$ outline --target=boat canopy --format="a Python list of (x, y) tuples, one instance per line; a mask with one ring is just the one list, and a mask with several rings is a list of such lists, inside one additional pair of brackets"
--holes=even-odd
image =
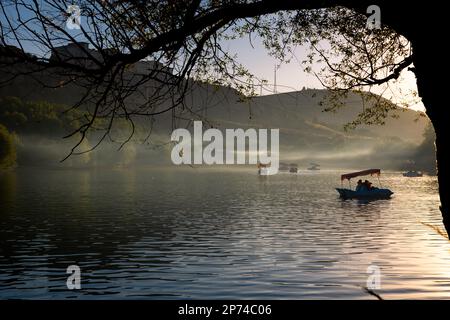
[(350, 179), (355, 177), (368, 175), (372, 175), (377, 174), (375, 175), (380, 175), (381, 171), (380, 169), (367, 169), (369, 170), (365, 170), (351, 173), (341, 175), (341, 181), (346, 180), (344, 179), (350, 180)]

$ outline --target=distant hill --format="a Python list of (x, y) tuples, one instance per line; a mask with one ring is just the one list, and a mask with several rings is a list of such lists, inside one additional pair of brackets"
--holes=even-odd
[[(344, 104), (337, 112), (323, 112), (325, 107), (321, 103), (329, 92), (326, 90), (314, 89), (257, 97), (242, 101), (241, 97), (232, 89), (221, 87), (217, 88), (195, 83), (193, 93), (187, 97), (188, 105), (197, 116), (193, 117), (191, 112), (186, 111), (180, 114), (181, 119), (204, 117), (210, 125), (219, 128), (280, 128), (281, 157), (283, 161), (297, 162), (304, 167), (311, 162), (319, 162), (326, 167), (355, 167), (378, 166), (394, 169), (402, 169), (405, 163), (412, 163), (417, 155), (415, 151), (424, 140), (425, 129), (430, 125), (429, 120), (419, 112), (402, 108), (391, 111), (384, 125), (361, 126), (354, 130), (344, 131), (344, 125), (353, 120), (362, 110), (362, 101), (359, 95), (350, 92)], [(170, 116), (166, 115), (157, 123), (162, 132), (170, 120)], [(420, 156), (424, 163), (424, 158), (429, 159), (430, 167), (434, 167), (434, 154)], [(178, 120), (176, 124), (181, 127), (190, 125), (186, 120)]]
[[(170, 159), (168, 147), (154, 151), (151, 147), (155, 141), (161, 144), (168, 141), (173, 124), (177, 127), (188, 127), (193, 119), (203, 119), (205, 124), (220, 128), (280, 128), (281, 161), (297, 162), (305, 167), (310, 162), (318, 162), (326, 167), (357, 167), (380, 166), (388, 168), (401, 168), (404, 163), (411, 162), (424, 138), (423, 134), (430, 121), (415, 111), (399, 108), (391, 113), (383, 126), (362, 126), (347, 132), (343, 130), (343, 126), (354, 119), (362, 109), (362, 99), (357, 94), (351, 93), (345, 101), (345, 106), (336, 112), (323, 112), (324, 106), (319, 104), (328, 95), (328, 90), (312, 89), (243, 99), (234, 89), (195, 82), (191, 82), (192, 87), (185, 99), (187, 108), (176, 110), (177, 118), (173, 121), (171, 112), (154, 117), (153, 128), (154, 139), (142, 146), (138, 146), (139, 133), (134, 143), (141, 152), (134, 152), (135, 158), (146, 163), (167, 163)], [(45, 101), (69, 106), (77, 102), (83, 91), (73, 84), (57, 88), (46, 88), (31, 77), (20, 76), (7, 86), (0, 88), (0, 97), (16, 96), (25, 101)], [(43, 72), (39, 81), (55, 84), (62, 80)], [(131, 105), (145, 102), (145, 97), (137, 94), (131, 96), (126, 102)], [(148, 127), (148, 119), (136, 118), (136, 122), (143, 130)], [(157, 106), (156, 110), (166, 108), (170, 102)], [(428, 162), (433, 163), (433, 154)]]

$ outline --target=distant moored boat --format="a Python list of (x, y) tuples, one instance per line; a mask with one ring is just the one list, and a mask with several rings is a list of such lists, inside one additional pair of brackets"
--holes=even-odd
[(298, 165), (296, 163), (293, 163), (289, 164), (289, 172), (292, 173), (297, 173), (298, 171)]
[(315, 163), (310, 163), (311, 166), (308, 168), (306, 169), (309, 170), (320, 170), (320, 165)]
[(403, 174), (404, 177), (422, 177), (423, 175), (423, 173), (419, 171), (411, 170), (408, 171), (404, 173)]
[(265, 164), (258, 163), (258, 175), (263, 176), (271, 175), (270, 174), (270, 169), (269, 165)]

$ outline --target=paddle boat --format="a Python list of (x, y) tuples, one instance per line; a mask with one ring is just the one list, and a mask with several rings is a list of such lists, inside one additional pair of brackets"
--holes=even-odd
[[(369, 170), (359, 171), (341, 175), (341, 186), (344, 180), (348, 180), (349, 184), (349, 188), (336, 188), (341, 198), (346, 199), (359, 199), (370, 200), (385, 199), (389, 199), (393, 193), (391, 190), (381, 187), (381, 182), (380, 184), (379, 178), (381, 171), (380, 169), (367, 169)], [(350, 183), (350, 179), (361, 176), (366, 176), (368, 175), (377, 175), (380, 188), (375, 187), (371, 187), (367, 188), (366, 186), (362, 187), (352, 190)]]
[(423, 175), (423, 173), (419, 171), (414, 170), (410, 170), (404, 173), (403, 174), (404, 177), (422, 177)]

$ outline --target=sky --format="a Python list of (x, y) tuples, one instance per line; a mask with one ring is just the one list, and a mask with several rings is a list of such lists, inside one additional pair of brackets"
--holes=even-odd
[[(238, 57), (238, 61), (248, 68), (256, 77), (268, 80), (268, 85), (263, 89), (262, 94), (265, 95), (274, 93), (274, 74), (275, 66), (277, 66), (276, 79), (277, 86), (276, 91), (279, 93), (300, 90), (304, 87), (309, 88), (323, 88), (319, 80), (313, 75), (304, 72), (301, 63), (305, 58), (308, 51), (308, 47), (296, 47), (294, 58), (287, 64), (281, 64), (274, 58), (269, 55), (258, 38), (252, 39), (252, 43), (246, 38), (227, 43), (226, 47), (228, 51), (236, 53)], [(426, 110), (419, 97), (417, 97), (417, 89), (415, 76), (412, 72), (404, 70), (396, 84), (391, 84), (387, 90), (383, 87), (372, 87), (373, 92), (380, 94), (389, 99), (397, 103), (406, 103), (411, 109), (423, 111)], [(315, 70), (321, 69), (319, 65), (316, 65)], [(255, 92), (260, 95), (260, 88)]]
[[(323, 88), (320, 82), (314, 75), (305, 73), (301, 65), (301, 61), (305, 59), (308, 49), (307, 47), (297, 47), (294, 56), (289, 64), (281, 64), (268, 54), (266, 50), (263, 46), (259, 38), (255, 36), (250, 44), (249, 38), (245, 38), (229, 41), (222, 45), (231, 53), (236, 53), (239, 61), (253, 74), (258, 78), (267, 80), (268, 83), (261, 92), (259, 86), (256, 90), (256, 93), (266, 95), (275, 93), (274, 82), (274, 72), (276, 68), (276, 93), (300, 90), (304, 87), (309, 88)], [(398, 104), (406, 104), (410, 108), (416, 110), (424, 111), (425, 109), (421, 101), (417, 96), (417, 89), (414, 73), (407, 71), (403, 71), (397, 83), (390, 85), (387, 91), (385, 86), (381, 87), (371, 87), (374, 93), (382, 94), (386, 98)], [(26, 49), (33, 53), (40, 50), (28, 47)], [(316, 65), (313, 69), (318, 70), (322, 66)]]

